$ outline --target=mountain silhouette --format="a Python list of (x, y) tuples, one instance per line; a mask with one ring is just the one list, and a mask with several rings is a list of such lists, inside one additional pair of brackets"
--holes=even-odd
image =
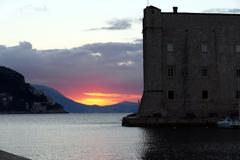
[(40, 91), (38, 91), (29, 84), (25, 82), (25, 79), (23, 75), (11, 69), (6, 67), (0, 66), (0, 113), (65, 113), (65, 112), (62, 106), (57, 103), (56, 103), (46, 96)]
[(105, 106), (91, 105), (87, 105), (76, 102), (66, 97), (62, 94), (56, 90), (47, 86), (41, 85), (32, 84), (32, 86), (38, 90), (43, 92), (44, 94), (63, 106), (65, 110), (71, 113), (136, 113), (138, 109), (138, 104), (133, 102), (122, 102), (117, 104)]

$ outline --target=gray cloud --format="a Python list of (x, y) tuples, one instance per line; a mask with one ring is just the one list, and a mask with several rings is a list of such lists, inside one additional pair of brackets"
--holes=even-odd
[(211, 8), (213, 9), (209, 9), (202, 12), (205, 13), (222, 13), (235, 14), (239, 14), (240, 12), (240, 8)]
[(88, 29), (93, 31), (96, 30), (123, 30), (130, 29), (132, 26), (132, 24), (134, 21), (130, 19), (116, 19), (112, 20), (108, 22), (107, 21), (107, 26), (102, 27), (98, 28), (96, 28)]
[(23, 74), (28, 82), (47, 85), (55, 88), (66, 94), (69, 93), (77, 88), (80, 91), (86, 91), (88, 86), (100, 86), (108, 91), (113, 90), (120, 93), (140, 93), (142, 89), (142, 42), (122, 43), (98, 43), (90, 44), (70, 49), (39, 50), (33, 49), (31, 43), (27, 42), (20, 42), (19, 45), (11, 47), (0, 45), (0, 65), (12, 68)]

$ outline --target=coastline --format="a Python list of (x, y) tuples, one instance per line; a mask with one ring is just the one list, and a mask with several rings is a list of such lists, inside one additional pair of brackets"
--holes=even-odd
[(170, 118), (149, 117), (141, 117), (134, 115), (130, 115), (125, 117), (122, 119), (122, 126), (127, 127), (216, 127), (216, 122), (219, 121), (215, 118), (192, 118), (194, 119), (180, 118), (176, 119)]
[(19, 111), (8, 111), (4, 112), (0, 111), (0, 115), (2, 115), (7, 114), (5, 115), (12, 114), (66, 114), (70, 113), (66, 111), (62, 112), (63, 111), (56, 112), (52, 111), (51, 113), (51, 111), (47, 112), (33, 112)]
[(4, 151), (0, 150), (0, 160), (30, 160), (30, 159), (15, 155)]

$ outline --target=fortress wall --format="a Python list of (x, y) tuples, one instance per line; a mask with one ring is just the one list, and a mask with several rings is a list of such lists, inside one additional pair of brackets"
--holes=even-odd
[[(144, 54), (144, 93), (138, 114), (141, 116), (152, 116), (154, 115), (166, 117), (183, 117), (189, 114), (193, 114), (198, 117), (219, 116), (226, 116), (238, 110), (236, 95), (236, 91), (240, 86), (240, 80), (236, 76), (236, 70), (240, 65), (240, 54), (236, 52), (236, 45), (240, 44), (240, 15), (210, 14), (178, 13), (162, 13), (161, 10), (154, 7), (147, 7), (144, 12), (143, 32)], [(208, 91), (208, 98), (203, 100), (202, 96), (202, 90)], [(174, 69), (173, 77), (168, 75), (168, 70), (172, 65)], [(168, 99), (168, 91), (174, 91), (174, 99)], [(202, 69), (207, 67), (207, 76), (202, 76)], [(207, 46), (206, 53), (202, 51), (202, 45)], [(169, 44), (173, 46), (169, 50)]]

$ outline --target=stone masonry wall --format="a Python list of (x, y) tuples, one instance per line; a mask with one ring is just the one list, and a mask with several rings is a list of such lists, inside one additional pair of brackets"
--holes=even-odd
[[(238, 100), (236, 96), (237, 90), (240, 90), (240, 77), (237, 77), (237, 69), (240, 69), (240, 51), (237, 53), (237, 47), (240, 46), (240, 15), (212, 14), (180, 13), (162, 13), (160, 9), (151, 6), (144, 9), (143, 32), (144, 58), (144, 94), (141, 103), (138, 116), (151, 116), (155, 115), (165, 117), (185, 117), (189, 115), (199, 117), (209, 117), (214, 116), (223, 117), (238, 112)], [(208, 98), (203, 99), (202, 95), (204, 90), (208, 92)], [(169, 91), (174, 91), (174, 99), (169, 99)], [(203, 76), (205, 68), (207, 73)], [(169, 69), (173, 72), (169, 75)]]

